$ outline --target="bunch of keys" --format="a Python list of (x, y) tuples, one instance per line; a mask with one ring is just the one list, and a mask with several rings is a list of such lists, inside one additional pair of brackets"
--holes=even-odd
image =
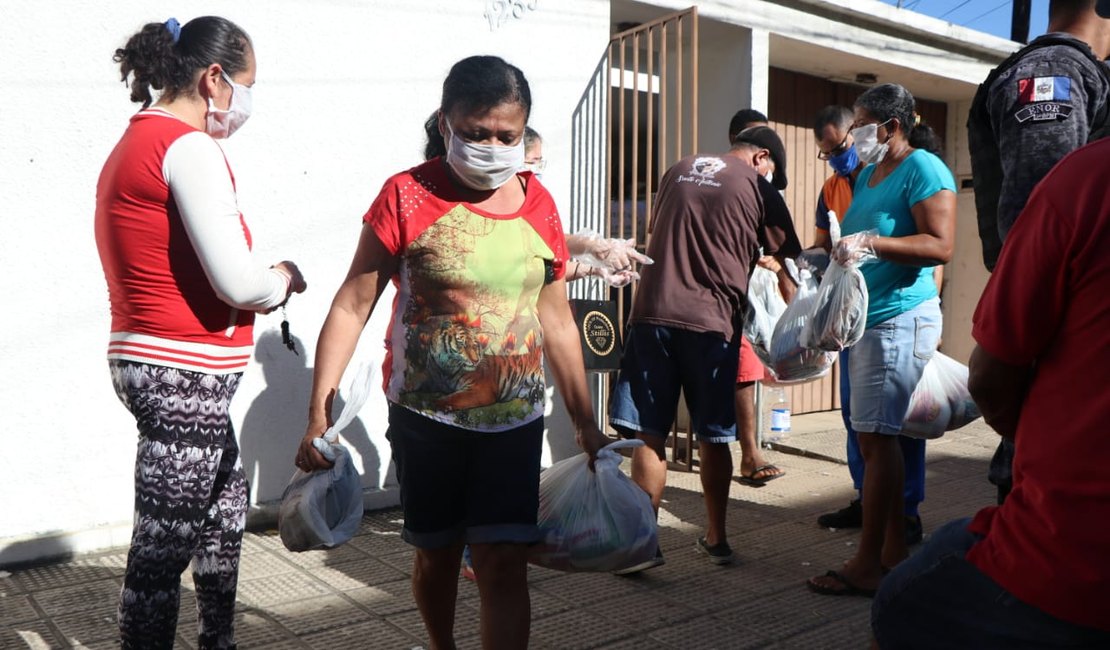
[(285, 306), (281, 306), (283, 320), (280, 326), (281, 331), (282, 341), (288, 350), (292, 351), (295, 355), (299, 356), (299, 352), (297, 352), (295, 344), (290, 332)]

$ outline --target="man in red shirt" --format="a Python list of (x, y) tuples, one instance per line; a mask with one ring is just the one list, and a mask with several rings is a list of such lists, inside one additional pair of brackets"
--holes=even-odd
[[(973, 334), (978, 344), (971, 357), (969, 387), (986, 420), (1001, 436), (1014, 440), (1013, 490), (1003, 504), (982, 509), (974, 518), (952, 521), (934, 534), (924, 549), (897, 567), (883, 582), (873, 606), (872, 625), (881, 648), (938, 648), (1110, 647), (1110, 404), (1110, 256), (1110, 204), (1106, 189), (1110, 184), (1110, 140), (1100, 140), (1065, 157), (1036, 188), (1012, 230), (975, 313)], [(1110, 13), (1110, 0), (1100, 0), (1100, 9)]]

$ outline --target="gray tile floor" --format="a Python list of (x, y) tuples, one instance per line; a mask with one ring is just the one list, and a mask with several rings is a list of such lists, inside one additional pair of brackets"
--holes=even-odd
[[(739, 561), (732, 566), (714, 567), (693, 550), (704, 520), (698, 475), (671, 472), (660, 518), (660, 538), (667, 564), (632, 578), (602, 574), (565, 574), (534, 567), (530, 571), (533, 616), (531, 648), (655, 649), (660, 648), (867, 648), (869, 599), (817, 596), (804, 589), (804, 580), (837, 566), (851, 555), (858, 535), (853, 531), (828, 531), (814, 525), (816, 515), (845, 505), (853, 495), (845, 466), (831, 461), (843, 456), (843, 437), (832, 434), (835, 418), (796, 416), (794, 431), (768, 454), (788, 475), (759, 489), (732, 484), (728, 531)], [(250, 532), (244, 541), (237, 616), (237, 636), (240, 649), (410, 649), (425, 644), (424, 631), (409, 590), (412, 552), (400, 539), (400, 511), (367, 512), (357, 538), (339, 549), (296, 554), (286, 551), (273, 531)], [(115, 608), (127, 552), (120, 548), (37, 567), (0, 572), (0, 648), (116, 648)], [(993, 501), (993, 488), (985, 482), (986, 467), (997, 438), (979, 422), (928, 444), (927, 500), (921, 510), (927, 533), (949, 519), (970, 514)], [(477, 591), (472, 583), (460, 578), (456, 631), (459, 648), (479, 648)], [(177, 648), (194, 648), (195, 608), (188, 574), (184, 576)]]

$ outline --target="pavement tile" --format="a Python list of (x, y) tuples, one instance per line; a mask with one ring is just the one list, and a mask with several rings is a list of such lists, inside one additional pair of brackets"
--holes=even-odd
[(352, 544), (348, 543), (333, 549), (298, 552), (276, 551), (275, 555), (283, 560), (301, 568), (313, 568), (337, 565), (350, 561), (363, 559), (367, 558), (367, 553)]
[(23, 594), (16, 594), (10, 595), (4, 594), (0, 596), (0, 621), (6, 623), (17, 623), (34, 620), (40, 617), (33, 604), (29, 595)]
[[(545, 591), (546, 583), (542, 583), (538, 585), (531, 585), (530, 592), (532, 619), (534, 620), (558, 614), (575, 608), (574, 602), (549, 593)], [(472, 607), (476, 608), (480, 605), (476, 599), (467, 603)]]
[(392, 567), (406, 576), (411, 576), (412, 574), (414, 555), (414, 550), (403, 542), (399, 541), (397, 546), (393, 550), (394, 552), (374, 556), (382, 562)]
[(355, 548), (370, 554), (387, 553), (394, 551), (404, 543), (400, 537), (400, 527), (389, 529), (378, 527), (367, 527), (365, 521), (360, 532), (345, 545)]
[(355, 623), (324, 632), (303, 636), (302, 641), (310, 648), (321, 650), (396, 650), (420, 647), (422, 642), (417, 638), (410, 635), (384, 621), (376, 620), (369, 620)]
[(316, 647), (323, 648), (331, 647), (325, 642), (319, 646), (313, 646), (308, 644), (304, 641), (299, 639), (288, 639), (266, 644), (250, 649), (244, 648), (244, 650), (303, 650)]
[(47, 616), (94, 610), (99, 611), (106, 610), (114, 613), (120, 590), (120, 584), (114, 580), (99, 580), (101, 581), (60, 587), (35, 592), (31, 597)]
[(674, 646), (665, 645), (645, 635), (640, 636), (635, 636), (598, 646), (599, 650), (666, 650)]
[(108, 610), (100, 608), (95, 610), (58, 615), (53, 617), (53, 621), (61, 633), (64, 639), (74, 644), (79, 642), (85, 644), (106, 641), (115, 641), (118, 647), (119, 630), (115, 606)]
[(248, 650), (288, 640), (292, 638), (292, 633), (284, 628), (269, 613), (252, 610), (244, 611), (240, 608), (235, 617), (235, 637), (238, 647)]
[(240, 580), (247, 580), (297, 572), (297, 567), (274, 553), (253, 553), (241, 557), (239, 574)]
[(664, 645), (677, 648), (696, 648), (700, 650), (738, 650), (750, 648), (769, 648), (769, 640), (742, 628), (738, 628), (711, 616), (702, 616), (685, 621), (681, 624), (666, 627), (649, 633), (649, 638)]
[(407, 579), (406, 574), (393, 567), (367, 556), (360, 559), (330, 566), (305, 569), (312, 575), (328, 584), (333, 588), (340, 591), (347, 591), (373, 585)]
[[(868, 648), (870, 643), (870, 630), (866, 616), (862, 622), (853, 619), (838, 621), (785, 638), (781, 642), (781, 647), (793, 650), (811, 650), (815, 648)], [(869, 603), (870, 599), (854, 599)]]
[(362, 607), (375, 616), (386, 616), (403, 611), (414, 610), (416, 606), (412, 596), (411, 582), (408, 578), (398, 581), (359, 588), (344, 592), (345, 596)]
[[(575, 603), (578, 607), (591, 605), (597, 603), (606, 603), (615, 598), (629, 594), (641, 592), (644, 588), (639, 582), (626, 577), (595, 573), (568, 573), (543, 582), (542, 587), (544, 592)], [(651, 571), (661, 571), (665, 566)]]
[(283, 627), (299, 637), (344, 626), (353, 623), (369, 620), (371, 615), (348, 600), (338, 595), (324, 595), (304, 601), (269, 606), (266, 611)]
[[(478, 635), (480, 631), (480, 618), (478, 610), (465, 604), (459, 603), (456, 608), (454, 631), (456, 637), (468, 637)], [(426, 633), (422, 617), (417, 610), (411, 610), (386, 617), (386, 621), (414, 638), (426, 640)]]
[(587, 608), (569, 611), (533, 621), (532, 626), (531, 637), (539, 643), (566, 650), (596, 648), (621, 639), (632, 636), (634, 631), (622, 622), (627, 618), (619, 615), (606, 617), (602, 614), (613, 612), (605, 607), (594, 609)]
[(627, 618), (618, 617), (618, 620), (628, 620), (633, 630), (641, 633), (680, 623), (698, 616), (699, 612), (685, 605), (661, 596), (659, 592), (646, 591), (616, 598), (605, 603), (603, 611), (626, 612), (630, 614)]
[(10, 625), (5, 621), (0, 627), (0, 648), (5, 648), (35, 650), (46, 650), (68, 646), (56, 634), (52, 626), (46, 620), (35, 620)]
[(99, 581), (106, 579), (116, 577), (110, 569), (106, 567), (69, 562), (45, 565), (12, 572), (12, 577), (27, 591), (37, 591)]
[(329, 593), (330, 589), (309, 575), (300, 573), (290, 573), (275, 576), (250, 580), (240, 580), (238, 587), (238, 600), (251, 607), (262, 608), (288, 602), (305, 601)]

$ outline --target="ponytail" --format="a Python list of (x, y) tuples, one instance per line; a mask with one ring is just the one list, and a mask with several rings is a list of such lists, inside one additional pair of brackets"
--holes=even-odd
[(912, 127), (907, 134), (907, 140), (911, 147), (925, 150), (941, 158), (943, 149), (940, 139), (934, 129), (930, 126), (922, 122)]
[(214, 16), (194, 18), (182, 27), (172, 18), (164, 23), (149, 23), (129, 38), (125, 46), (116, 50), (112, 60), (120, 64), (121, 80), (126, 82), (131, 75), (131, 101), (142, 103), (146, 109), (154, 100), (151, 90), (160, 90), (170, 100), (181, 94), (190, 93), (198, 72), (214, 63), (219, 64), (229, 76), (247, 68), (251, 45), (249, 37), (242, 29), (227, 19)]
[(424, 126), (426, 139), (424, 150), (424, 160), (430, 160), (433, 158), (446, 155), (446, 143), (438, 128), (439, 115), (439, 111), (437, 108), (425, 122)]
[(165, 23), (147, 23), (140, 31), (129, 38), (125, 46), (116, 50), (112, 60), (120, 64), (121, 81), (127, 82), (129, 74), (133, 75), (130, 98), (132, 102), (141, 102), (144, 109), (154, 101), (150, 89), (161, 90), (166, 87), (175, 75), (178, 62), (174, 51), (175, 39)]

